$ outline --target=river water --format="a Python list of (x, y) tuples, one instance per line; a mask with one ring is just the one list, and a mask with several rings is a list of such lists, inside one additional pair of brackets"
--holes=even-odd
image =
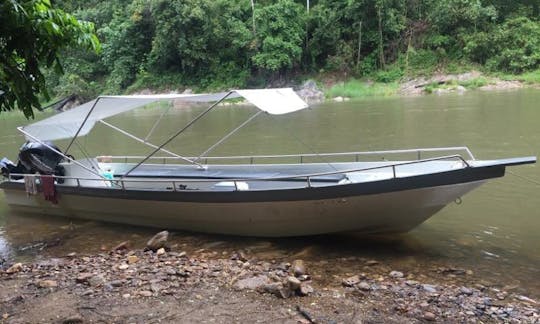
[[(359, 258), (377, 259), (385, 262), (393, 269), (404, 271), (423, 269), (427, 272), (446, 267), (472, 270), (478, 280), (540, 298), (540, 167), (527, 165), (513, 168), (504, 178), (493, 180), (464, 197), (461, 205), (451, 204), (419, 227), (407, 234), (389, 237), (365, 238), (351, 233), (302, 238), (274, 239), (240, 238), (175, 232), (172, 239), (174, 245), (189, 252), (204, 248), (224, 254), (237, 249), (244, 249), (263, 259), (276, 260), (300, 257), (308, 261), (333, 260), (332, 266), (350, 267), (350, 273), (357, 272), (354, 263), (338, 261)], [(325, 103), (289, 116), (260, 116), (209, 155), (246, 154), (276, 154), (378, 150), (423, 147), (468, 146), (478, 159), (540, 155), (540, 90), (524, 89), (515, 91), (491, 92), (474, 91), (461, 95), (429, 96), (405, 98), (366, 99), (341, 103)], [(92, 253), (126, 240), (139, 248), (156, 230), (152, 229), (15, 214), (9, 211), (0, 192), (0, 258), (12, 261), (64, 255), (71, 252)], [(197, 155), (255, 112), (254, 108), (224, 106), (213, 112), (167, 147), (185, 155)], [(81, 145), (92, 155), (141, 155), (150, 152), (130, 139), (98, 125), (90, 135), (81, 140)], [(13, 114), (0, 114), (0, 155), (13, 159), (23, 140), (14, 127), (25, 124), (24, 118)], [(112, 118), (111, 123), (139, 135), (147, 134), (161, 113), (159, 108), (147, 108)], [(150, 138), (155, 143), (161, 142), (201, 111), (202, 107), (194, 108), (178, 107), (172, 109)], [(72, 152), (78, 157), (84, 153), (78, 149)]]

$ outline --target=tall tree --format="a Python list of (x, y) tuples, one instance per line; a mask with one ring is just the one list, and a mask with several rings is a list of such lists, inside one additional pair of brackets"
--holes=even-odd
[(0, 2), (0, 89), (4, 93), (0, 95), (0, 112), (19, 108), (28, 118), (34, 116), (33, 109), (40, 108), (39, 94), (43, 95), (45, 99), (49, 99), (44, 77), (40, 68), (51, 67), (58, 73), (62, 73), (62, 68), (59, 56), (61, 50), (70, 46), (80, 46), (97, 51), (100, 49), (100, 44), (94, 32), (93, 24), (79, 21), (73, 16), (53, 7), (49, 0), (9, 0)]

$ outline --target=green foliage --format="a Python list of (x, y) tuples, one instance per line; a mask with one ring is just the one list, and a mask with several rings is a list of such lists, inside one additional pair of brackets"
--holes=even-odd
[(379, 96), (389, 96), (396, 95), (399, 87), (397, 83), (370, 83), (360, 80), (352, 79), (346, 82), (337, 84), (331, 87), (325, 94), (329, 97), (338, 97), (357, 98)]
[(260, 49), (252, 58), (254, 65), (263, 69), (274, 72), (287, 68), (291, 68), (300, 62), (302, 51), (303, 39), (305, 35), (303, 9), (300, 5), (291, 0), (279, 0), (275, 3), (261, 8), (255, 11), (255, 21), (257, 37), (260, 42)]
[(479, 32), (466, 37), (467, 42), (464, 50), (473, 61), (486, 65), (491, 70), (500, 70), (514, 73), (518, 73), (540, 67), (540, 22), (532, 21), (524, 17), (519, 17), (508, 21), (489, 32)]
[[(341, 95), (358, 93), (362, 96), (387, 92), (399, 79), (442, 72), (458, 73), (471, 68), (519, 73), (539, 68), (540, 38), (539, 29), (539, 0), (442, 0), (438, 1), (384, 0), (313, 0), (308, 12), (305, 1), (288, 0), (256, 1), (254, 12), (248, 0), (63, 0), (57, 4), (80, 19), (94, 22), (103, 47), (100, 55), (70, 46), (61, 47), (65, 76), (54, 74), (55, 58), (33, 84), (43, 84), (57, 96), (76, 94), (82, 99), (89, 99), (97, 93), (121, 93), (149, 88), (157, 90), (178, 90), (190, 88), (196, 92), (258, 86), (263, 88), (276, 79), (316, 73), (374, 79), (377, 83), (370, 85), (357, 81), (332, 89)], [(0, 50), (4, 51), (3, 38), (5, 28), (12, 27), (1, 11)], [(49, 0), (2, 1), (0, 8), (8, 8), (12, 3), (29, 4), (44, 3)], [(81, 44), (91, 47), (95, 39), (77, 34)], [(476, 87), (483, 83), (478, 80), (463, 86)], [(25, 106), (26, 91), (17, 102)], [(79, 23), (81, 28), (91, 31), (91, 25)], [(42, 29), (55, 33), (54, 24)], [(535, 80), (534, 73), (528, 76), (529, 80)], [(34, 47), (24, 49), (35, 53)]]
[(509, 81), (513, 81), (515, 80), (527, 83), (528, 84), (540, 84), (540, 69), (536, 70), (517, 75), (513, 74), (500, 74), (498, 75), (501, 79)]
[(468, 80), (460, 81), (459, 80), (458, 84), (468, 89), (475, 89), (489, 84), (491, 82), (485, 77), (476, 77), (478, 78), (473, 78)]
[(397, 81), (403, 77), (403, 70), (398, 67), (399, 66), (395, 66), (390, 69), (386, 70), (381, 70), (375, 73), (374, 77), (375, 81), (385, 83), (389, 83)]
[(75, 17), (59, 9), (53, 8), (49, 0), (0, 1), (0, 89), (3, 93), (0, 97), (0, 111), (18, 109), (22, 110), (26, 117), (33, 117), (33, 108), (40, 108), (39, 95), (43, 95), (45, 99), (49, 98), (44, 76), (40, 68), (45, 67), (51, 68), (58, 73), (62, 73), (62, 68), (59, 57), (59, 51), (69, 46), (79, 46), (99, 51), (101, 45), (94, 33), (94, 28), (93, 24), (76, 20)]

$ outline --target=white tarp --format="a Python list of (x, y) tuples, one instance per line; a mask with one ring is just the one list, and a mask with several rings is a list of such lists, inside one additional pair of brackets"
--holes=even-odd
[[(43, 141), (70, 138), (74, 137), (83, 123), (84, 125), (77, 136), (86, 136), (98, 121), (157, 101), (164, 100), (178, 100), (188, 102), (214, 102), (223, 98), (228, 92), (212, 94), (173, 94), (151, 95), (111, 96), (102, 96), (87, 103), (32, 124), (21, 127), (28, 140), (32, 140), (31, 136)], [(290, 88), (277, 89), (233, 90), (227, 99), (242, 97), (260, 109), (270, 114), (284, 114), (307, 108), (307, 104)], [(85, 120), (91, 109), (92, 111), (85, 123)]]

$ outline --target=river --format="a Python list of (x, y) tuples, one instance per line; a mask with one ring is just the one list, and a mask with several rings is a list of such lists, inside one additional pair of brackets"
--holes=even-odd
[[(477, 279), (540, 298), (540, 167), (528, 165), (513, 168), (504, 178), (493, 180), (463, 198), (461, 205), (451, 204), (419, 227), (404, 235), (388, 237), (366, 238), (353, 234), (341, 234), (302, 238), (280, 239), (239, 238), (178, 232), (173, 233), (172, 243), (189, 252), (205, 248), (224, 252), (239, 249), (246, 249), (262, 258), (271, 259), (301, 257), (307, 261), (324, 259), (345, 260), (351, 256), (385, 260), (392, 268), (404, 271), (424, 268), (428, 272), (443, 268), (471, 269)], [(214, 151), (211, 155), (238, 154), (274, 154), (378, 150), (423, 147), (468, 146), (478, 159), (540, 155), (540, 90), (524, 89), (512, 91), (492, 92), (474, 91), (455, 95), (368, 99), (338, 103), (325, 103), (289, 116), (260, 116)], [(71, 252), (92, 253), (112, 246), (124, 240), (130, 240), (134, 246), (141, 246), (157, 230), (141, 228), (38, 216), (17, 215), (9, 211), (0, 192), (0, 258), (12, 261), (64, 255)], [(218, 109), (166, 148), (188, 155), (199, 154), (256, 111), (243, 107), (226, 106)], [(131, 140), (100, 126), (80, 142), (92, 154), (144, 154), (150, 151)], [(11, 113), (0, 115), (0, 155), (13, 159), (23, 139), (14, 128), (25, 123), (24, 118)], [(147, 134), (160, 114), (161, 110), (147, 108), (110, 119), (111, 123), (137, 134)], [(170, 111), (175, 118), (166, 118), (150, 138), (158, 144), (203, 108), (180, 108)], [(73, 155), (80, 156), (83, 151), (75, 150)]]

